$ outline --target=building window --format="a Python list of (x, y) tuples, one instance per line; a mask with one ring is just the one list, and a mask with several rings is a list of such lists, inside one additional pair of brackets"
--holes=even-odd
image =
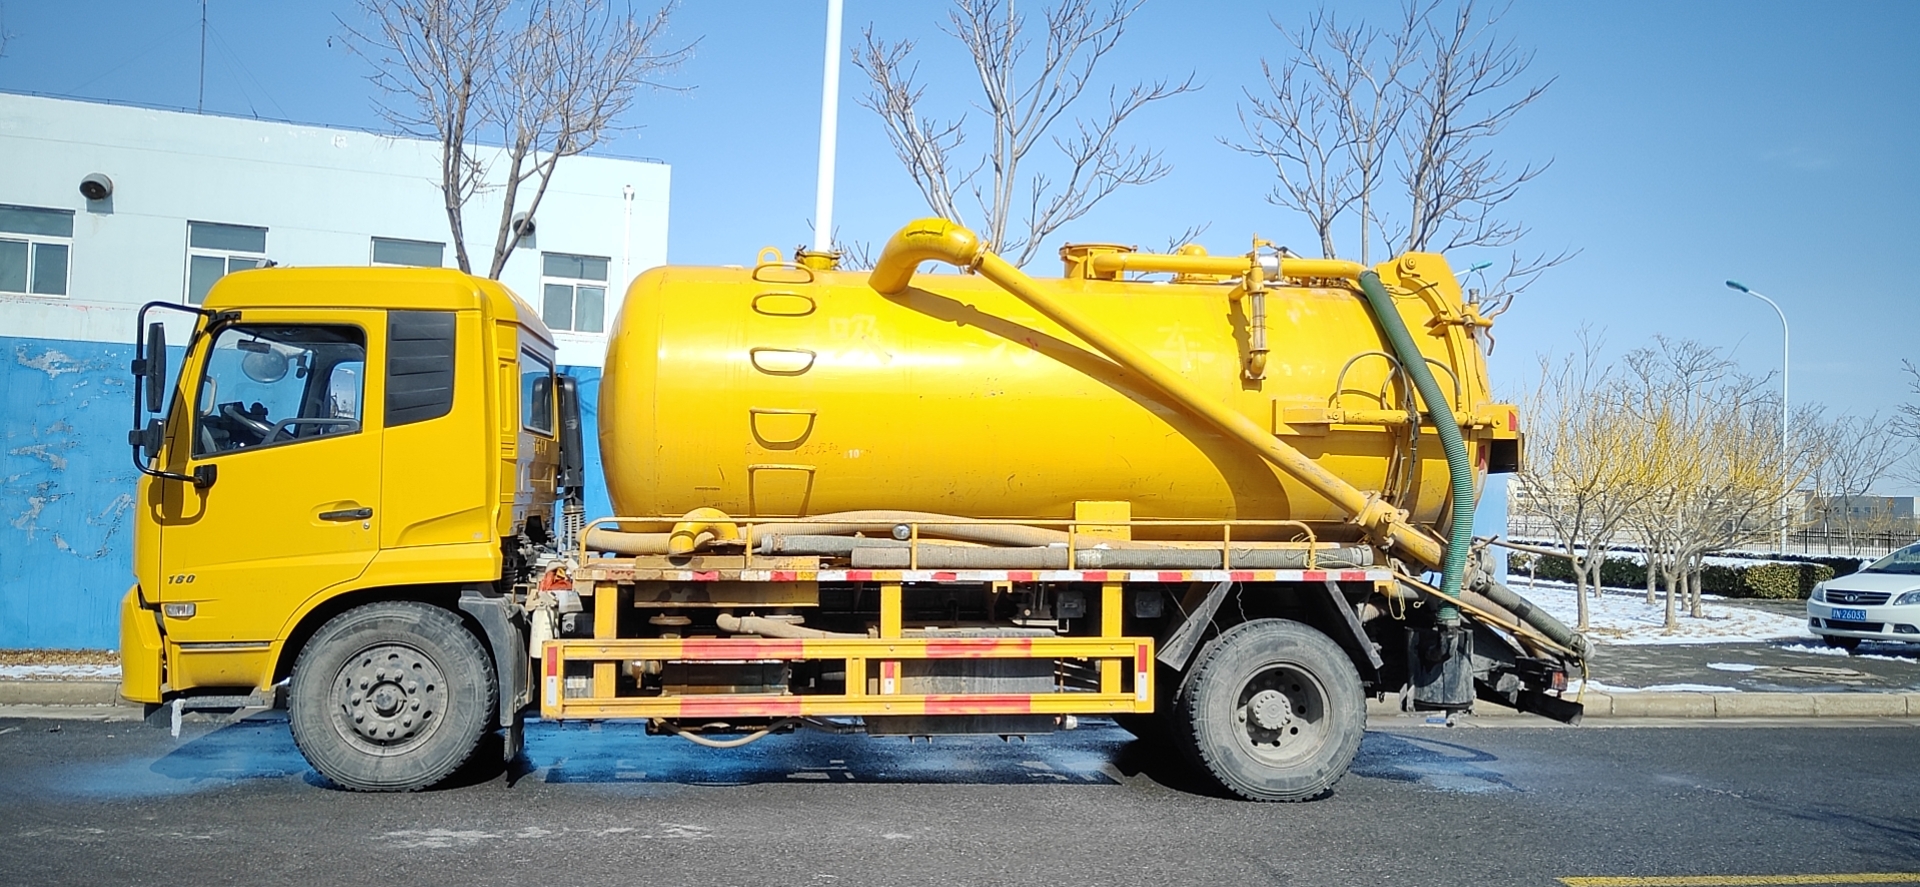
[(266, 265), (266, 228), (202, 222), (189, 222), (187, 299), (192, 304), (202, 303), (216, 280), (228, 273)]
[(604, 332), (606, 287), (609, 258), (555, 253), (543, 253), (543, 318), (550, 329), (595, 333)]
[(74, 213), (70, 211), (0, 205), (0, 292), (58, 296), (67, 296)]
[(372, 241), (371, 264), (377, 266), (426, 267), (443, 267), (445, 245), (441, 243), (374, 237)]

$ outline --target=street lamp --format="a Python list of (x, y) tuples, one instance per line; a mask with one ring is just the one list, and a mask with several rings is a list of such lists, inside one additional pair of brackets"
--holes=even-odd
[(837, 142), (837, 121), (843, 0), (828, 0), (823, 85), (817, 178), (815, 225), (813, 247), (816, 252), (827, 252), (833, 250), (833, 199)]
[[(1727, 280), (1724, 284), (1731, 289), (1756, 297), (1771, 306), (1778, 316), (1783, 330), (1781, 433), (1780, 451), (1783, 463), (1787, 456), (1787, 441), (1789, 414), (1789, 353), (1790, 332), (1784, 312), (1775, 301), (1737, 281)], [(1784, 555), (1787, 545), (1788, 521), (1788, 506), (1784, 494), (1781, 503), (1780, 550)]]

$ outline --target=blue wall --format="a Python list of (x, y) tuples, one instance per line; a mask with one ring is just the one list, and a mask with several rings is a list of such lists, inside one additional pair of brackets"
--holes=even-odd
[[(118, 642), (117, 604), (132, 582), (131, 553), (137, 473), (125, 438), (131, 421), (131, 345), (0, 337), (0, 648), (113, 648)], [(590, 481), (587, 506), (588, 517), (611, 514), (604, 482), (600, 479), (597, 412), (600, 372), (597, 368), (561, 368), (579, 379)], [(177, 375), (179, 352), (171, 348), (170, 376)]]
[(131, 557), (136, 473), (126, 441), (131, 409), (129, 368), (133, 345), (0, 337), (0, 648), (108, 648), (117, 644), (117, 603), (132, 582)]
[(600, 445), (597, 416), (602, 372), (599, 367), (559, 367), (561, 372), (576, 379), (582, 415), (582, 434), (584, 439), (588, 481), (586, 492), (585, 511), (587, 520), (614, 515), (601, 469)]

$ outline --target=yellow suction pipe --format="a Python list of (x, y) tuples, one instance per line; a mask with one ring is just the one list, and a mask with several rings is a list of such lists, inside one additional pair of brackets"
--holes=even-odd
[[(868, 280), (879, 294), (897, 295), (909, 287), (915, 270), (922, 261), (934, 260), (977, 271), (1128, 370), (1140, 375), (1174, 402), (1246, 444), (1271, 463), (1349, 513), (1355, 523), (1402, 550), (1409, 557), (1427, 567), (1440, 566), (1444, 555), (1442, 543), (1403, 521), (1400, 512), (1384, 501), (1366, 494), (1275, 437), (1242, 414), (1213, 399), (1142, 350), (1110, 334), (1055, 298), (1052, 293), (1009, 263), (982, 247), (974, 233), (945, 219), (928, 218), (907, 224), (888, 241)], [(1120, 254), (1093, 258), (1098, 269), (1246, 275), (1250, 264), (1247, 258)], [(1307, 260), (1312, 267), (1297, 271), (1289, 259), (1286, 274), (1316, 277), (1357, 277), (1361, 266), (1348, 262)], [(1121, 261), (1105, 266), (1098, 264), (1110, 259)], [(1321, 273), (1338, 267), (1343, 273)]]

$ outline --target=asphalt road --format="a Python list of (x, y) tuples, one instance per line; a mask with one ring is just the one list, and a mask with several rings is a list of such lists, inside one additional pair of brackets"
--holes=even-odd
[(270, 713), (232, 724), (189, 724), (180, 740), (136, 723), (0, 719), (0, 884), (600, 885), (1047, 884), (1554, 885), (1561, 877), (1920, 873), (1920, 723), (1755, 727), (1393, 727), (1368, 734), (1354, 770), (1328, 799), (1301, 805), (1258, 805), (1205, 795), (1165, 753), (1101, 723), (1027, 744), (956, 738), (911, 745), (905, 740), (801, 733), (730, 752), (704, 749), (621, 725), (532, 725), (526, 762), (516, 773), (407, 797), (359, 795), (328, 789), (295, 752), (283, 719)]

